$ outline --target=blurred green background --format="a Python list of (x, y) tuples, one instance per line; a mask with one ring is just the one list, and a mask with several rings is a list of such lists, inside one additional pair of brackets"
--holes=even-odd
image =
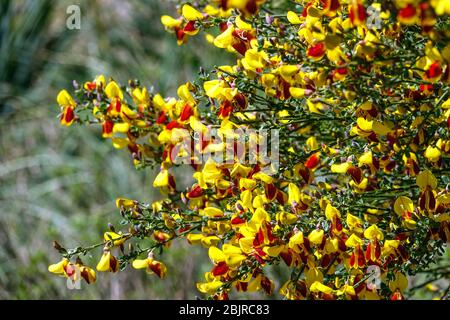
[[(143, 0), (93, 0), (89, 1), (61, 0), (0, 0), (0, 299), (174, 299), (195, 298), (198, 293), (195, 287), (196, 281), (203, 280), (203, 273), (211, 268), (206, 251), (201, 248), (188, 246), (185, 242), (175, 243), (162, 259), (169, 268), (168, 277), (163, 281), (139, 271), (129, 269), (116, 275), (98, 273), (98, 281), (89, 287), (83, 283), (82, 290), (67, 290), (65, 279), (49, 274), (47, 266), (61, 258), (52, 247), (52, 241), (57, 240), (67, 248), (99, 242), (110, 221), (117, 226), (120, 216), (115, 206), (116, 197), (126, 197), (149, 203), (158, 196), (158, 192), (152, 188), (152, 171), (135, 171), (128, 153), (115, 150), (101, 138), (101, 128), (61, 127), (57, 117), (59, 110), (55, 98), (61, 88), (72, 90), (72, 79), (82, 83), (102, 74), (113, 77), (122, 83), (135, 78), (164, 95), (174, 95), (179, 84), (195, 78), (201, 65), (207, 69), (231, 61), (231, 57), (206, 44), (201, 35), (190, 39), (187, 45), (179, 48), (173, 35), (165, 32), (159, 21), (162, 14), (175, 14), (175, 4), (171, 1)], [(66, 26), (67, 6), (76, 4), (81, 7), (81, 30), (68, 30)], [(101, 253), (99, 249), (91, 256), (82, 258), (85, 264), (95, 266)], [(276, 279), (286, 279), (289, 275), (281, 268), (272, 270), (271, 274)], [(257, 295), (246, 295), (245, 298), (261, 298)]]
[[(165, 95), (174, 95), (178, 85), (195, 77), (201, 65), (207, 67), (226, 60), (219, 51), (203, 44), (202, 39), (191, 39), (186, 46), (178, 47), (174, 35), (165, 32), (159, 20), (162, 14), (175, 14), (175, 4), (170, 1), (147, 0), (143, 1), (100, 0), (94, 1), (0, 0), (0, 299), (80, 298), (133, 299), (196, 298), (195, 280), (200, 280), (209, 266), (206, 252), (196, 247), (189, 247), (184, 243), (175, 244), (163, 258), (170, 270), (165, 282), (130, 268), (118, 275), (99, 274), (97, 283), (89, 286), (83, 284), (82, 290), (68, 290), (64, 279), (51, 275), (47, 270), (48, 265), (61, 259), (51, 244), (55, 239), (68, 248), (83, 244), (99, 243), (109, 221), (117, 225), (120, 216), (115, 206), (115, 199), (120, 196), (149, 202), (159, 195), (152, 187), (152, 171), (135, 171), (129, 154), (115, 150), (101, 138), (101, 128), (61, 127), (57, 117), (59, 110), (55, 98), (61, 88), (72, 90), (72, 79), (82, 84), (100, 74), (113, 77), (121, 83), (137, 78), (144, 84)], [(67, 6), (76, 4), (81, 7), (81, 30), (68, 30), (66, 26)], [(83, 259), (86, 264), (95, 266), (101, 253), (100, 249), (94, 256)]]

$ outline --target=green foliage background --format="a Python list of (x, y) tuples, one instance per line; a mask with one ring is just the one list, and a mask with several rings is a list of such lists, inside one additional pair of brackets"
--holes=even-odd
[[(162, 257), (169, 270), (168, 277), (163, 281), (139, 271), (129, 269), (117, 275), (99, 274), (97, 283), (90, 286), (83, 284), (82, 290), (67, 290), (65, 279), (48, 274), (47, 266), (59, 260), (60, 256), (50, 245), (55, 238), (66, 247), (99, 242), (110, 221), (119, 229), (120, 216), (114, 205), (116, 197), (126, 197), (148, 202), (158, 197), (158, 192), (152, 188), (152, 172), (135, 170), (129, 156), (124, 152), (119, 152), (101, 138), (100, 128), (60, 127), (58, 117), (59, 109), (54, 99), (61, 88), (71, 89), (74, 78), (80, 83), (93, 79), (99, 73), (124, 83), (132, 76), (164, 95), (175, 94), (178, 85), (195, 77), (201, 65), (207, 69), (216, 64), (225, 64), (232, 59), (220, 51), (204, 44), (201, 37), (191, 38), (188, 45), (178, 48), (174, 36), (165, 32), (159, 21), (162, 14), (174, 14), (176, 5), (170, 0), (93, 0), (89, 1), (61, 0), (0, 0), (0, 299), (173, 299), (194, 298), (198, 294), (194, 284), (210, 267), (205, 251), (198, 247), (189, 247), (184, 243), (177, 243)], [(67, 7), (74, 4), (81, 6), (81, 30), (66, 29)], [(95, 267), (101, 253), (100, 249), (94, 256), (83, 257), (84, 263)], [(273, 271), (272, 277), (284, 280), (283, 268)]]

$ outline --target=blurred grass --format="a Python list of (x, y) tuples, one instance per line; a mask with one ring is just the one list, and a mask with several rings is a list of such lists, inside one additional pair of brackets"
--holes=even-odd
[[(83, 285), (83, 290), (67, 290), (65, 280), (48, 273), (47, 266), (60, 258), (50, 245), (55, 238), (66, 247), (99, 242), (108, 222), (118, 223), (120, 216), (114, 205), (115, 198), (121, 196), (148, 202), (159, 195), (152, 187), (152, 171), (135, 171), (128, 154), (115, 150), (99, 136), (100, 128), (60, 128), (57, 116), (59, 111), (54, 98), (61, 88), (70, 89), (74, 79), (81, 83), (89, 80), (98, 74), (104, 74), (124, 83), (129, 79), (134, 78), (164, 94), (174, 94), (178, 85), (195, 77), (200, 65), (208, 67), (228, 59), (203, 45), (201, 39), (194, 40), (182, 48), (178, 47), (172, 35), (165, 32), (159, 22), (161, 14), (176, 12), (171, 1), (131, 1), (105, 0), (101, 1), (1, 0), (0, 6), (0, 299), (63, 299), (67, 298), (114, 299), (122, 298), (139, 299), (194, 298), (197, 293), (195, 282), (208, 267), (204, 250), (176, 243), (163, 258), (170, 271), (165, 282), (130, 268), (118, 275), (100, 274), (97, 283), (91, 286)], [(65, 25), (67, 5), (80, 4), (82, 15), (81, 30), (68, 30)], [(101, 252), (96, 252), (93, 257), (83, 258), (86, 264), (95, 266)]]

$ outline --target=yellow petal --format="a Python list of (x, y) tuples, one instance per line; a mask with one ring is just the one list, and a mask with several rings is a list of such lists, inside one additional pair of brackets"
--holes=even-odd
[(301, 24), (301, 21), (299, 17), (296, 13), (292, 11), (288, 11), (287, 16), (288, 21), (292, 24)]
[(364, 165), (362, 164), (371, 165), (373, 161), (373, 156), (371, 151), (369, 151), (363, 154), (363, 155), (359, 157), (358, 162), (359, 166)]
[(115, 133), (119, 132), (120, 133), (127, 133), (129, 130), (130, 126), (129, 124), (125, 122), (126, 123), (115, 123), (113, 128), (113, 132)]
[(136, 269), (144, 269), (148, 267), (149, 263), (148, 259), (137, 259), (132, 262), (132, 267)]
[(107, 241), (113, 241), (113, 245), (116, 246), (118, 246), (122, 244), (126, 241), (126, 237), (125, 237), (122, 235), (111, 231), (109, 232), (105, 232), (104, 235), (104, 240)]
[(237, 176), (238, 175), (242, 177), (247, 177), (248, 174), (251, 170), (251, 168), (241, 165), (243, 164), (238, 163), (234, 165), (233, 169), (230, 174), (231, 178), (233, 178)]
[(300, 201), (300, 191), (296, 184), (290, 183), (289, 182), (288, 189), (288, 195), (289, 195), (288, 199), (288, 203), (292, 205), (295, 201), (298, 204)]
[(248, 31), (252, 30), (252, 25), (242, 20), (240, 16), (237, 16), (235, 21), (236, 25), (239, 29)]
[(255, 223), (259, 225), (263, 223), (265, 221), (271, 221), (270, 216), (267, 211), (262, 208), (257, 208), (255, 211), (255, 212), (252, 217), (251, 222)]
[(383, 136), (387, 134), (391, 131), (387, 126), (377, 121), (373, 123), (372, 130), (378, 135)]
[(331, 172), (336, 173), (346, 173), (349, 168), (351, 167), (351, 163), (347, 162), (340, 164), (335, 164), (331, 165)]
[(196, 244), (200, 243), (202, 239), (204, 236), (201, 234), (188, 234), (186, 237), (189, 243), (192, 244)]
[(320, 245), (322, 242), (324, 235), (324, 230), (321, 229), (319, 230), (316, 229), (312, 231), (308, 236), (309, 241), (313, 243), (313, 244)]
[(67, 106), (75, 106), (75, 103), (73, 99), (69, 93), (65, 90), (61, 90), (58, 95), (57, 97), (57, 101), (59, 105), (64, 107)]
[(112, 81), (106, 86), (105, 91), (106, 94), (109, 99), (117, 98), (121, 100), (123, 100), (123, 95), (122, 91), (115, 81)]
[(429, 146), (428, 146), (426, 150), (424, 155), (428, 160), (432, 162), (438, 162), (441, 156), (441, 153), (439, 149), (435, 147)]
[(253, 179), (260, 180), (267, 184), (269, 184), (273, 183), (273, 178), (270, 176), (262, 172), (258, 172), (252, 176)]
[(203, 211), (205, 215), (212, 217), (218, 217), (223, 216), (223, 211), (221, 209), (214, 207), (208, 207), (203, 210)]
[(119, 209), (123, 206), (125, 208), (131, 208), (135, 206), (135, 201), (130, 199), (123, 198), (119, 198), (117, 199), (116, 200), (116, 205)]
[(383, 240), (384, 238), (384, 236), (381, 230), (375, 225), (372, 225), (364, 231), (364, 237), (370, 240), (375, 240), (375, 239), (379, 240)]
[(373, 121), (369, 121), (361, 117), (360, 116), (357, 120), (357, 124), (360, 129), (368, 132), (371, 131), (372, 131), (373, 123)]
[(346, 240), (345, 245), (348, 247), (356, 247), (363, 244), (363, 242), (359, 237), (354, 234), (353, 234)]
[(153, 187), (164, 187), (169, 185), (169, 171), (164, 169), (160, 171), (160, 172), (156, 177), (153, 183)]
[(213, 42), (216, 47), (225, 49), (232, 45), (234, 39), (233, 34), (233, 33), (235, 29), (232, 27), (228, 27), (227, 30), (226, 30), (214, 39), (214, 42)]
[(227, 265), (231, 268), (234, 268), (239, 266), (246, 258), (246, 256), (241, 254), (235, 254), (237, 255), (233, 255), (227, 256), (225, 261)]
[(216, 236), (206, 236), (208, 237), (203, 237), (201, 240), (202, 245), (207, 248), (212, 247), (210, 246), (215, 246), (220, 242), (220, 238)]
[(48, 271), (55, 274), (64, 274), (65, 272), (64, 266), (65, 267), (69, 264), (69, 260), (65, 258), (64, 257), (61, 261), (55, 264), (53, 264), (48, 267)]
[(325, 214), (327, 218), (327, 219), (331, 221), (335, 216), (340, 217), (340, 213), (339, 210), (330, 204), (328, 203), (325, 210)]
[(182, 8), (182, 16), (187, 20), (192, 21), (201, 20), (203, 19), (203, 15), (201, 13), (191, 6), (187, 4), (185, 4)]
[(195, 103), (195, 99), (194, 98), (189, 90), (188, 85), (184, 84), (179, 87), (177, 91), (178, 96), (184, 101), (186, 102)]
[(197, 283), (197, 288), (200, 292), (208, 294), (213, 294), (224, 284), (220, 281), (216, 280), (213, 281), (208, 283)]
[(284, 246), (274, 246), (270, 247), (264, 247), (263, 251), (267, 253), (269, 256), (274, 257), (278, 257), (283, 250), (284, 248)]
[(112, 140), (113, 147), (117, 149), (121, 149), (127, 147), (129, 144), (129, 139), (127, 138), (119, 138), (113, 137)]
[(251, 179), (243, 178), (242, 177), (239, 181), (239, 187), (242, 189), (253, 189), (256, 185), (256, 181)]
[(308, 146), (309, 150), (313, 151), (319, 149), (319, 145), (316, 138), (312, 136), (306, 140), (306, 145)]
[(299, 69), (297, 65), (284, 65), (280, 67), (279, 66), (278, 72), (279, 70), (280, 75), (287, 81), (299, 71)]
[(111, 253), (109, 252), (104, 252), (99, 262), (96, 267), (97, 271), (104, 272), (105, 272), (109, 271), (110, 267), (110, 261)]
[(174, 28), (179, 27), (182, 23), (182, 21), (178, 19), (175, 19), (167, 15), (163, 15), (161, 18), (161, 23), (166, 27), (171, 29)]
[(189, 120), (190, 122), (190, 126), (192, 129), (193, 130), (200, 133), (205, 133), (207, 130), (206, 126), (198, 119), (196, 117), (192, 116), (191, 116)]
[(216, 264), (220, 262), (225, 261), (226, 257), (224, 253), (221, 250), (214, 246), (211, 246), (208, 251), (208, 254), (211, 260)]
[(421, 189), (425, 189), (428, 185), (429, 187), (430, 185), (431, 189), (436, 189), (437, 185), (437, 180), (433, 174), (428, 170), (424, 170), (418, 175), (416, 179), (416, 183)]
[(399, 196), (401, 197), (397, 198), (394, 204), (394, 210), (397, 215), (401, 216), (406, 212), (411, 212), (411, 214), (414, 210), (414, 207), (413, 202), (410, 198), (403, 196)]

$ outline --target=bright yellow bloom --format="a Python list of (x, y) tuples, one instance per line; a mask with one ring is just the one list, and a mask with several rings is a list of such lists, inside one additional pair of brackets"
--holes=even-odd
[(187, 4), (184, 4), (182, 8), (182, 14), (184, 18), (190, 21), (201, 20), (203, 19), (203, 15), (198, 11), (191, 6)]
[(66, 274), (66, 270), (65, 269), (69, 264), (70, 263), (68, 259), (67, 258), (63, 258), (61, 261), (55, 264), (53, 264), (48, 267), (48, 271), (52, 273), (60, 275), (64, 275)]

